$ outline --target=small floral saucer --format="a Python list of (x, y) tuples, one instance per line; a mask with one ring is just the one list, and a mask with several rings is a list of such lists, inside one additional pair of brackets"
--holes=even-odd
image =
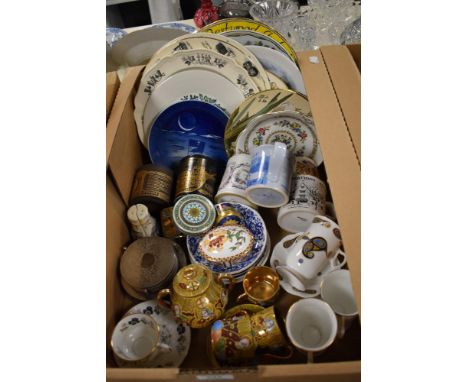
[(150, 315), (158, 324), (160, 328), (161, 338), (162, 342), (170, 346), (171, 351), (159, 355), (146, 367), (179, 367), (187, 355), (190, 347), (191, 337), (190, 327), (183, 323), (178, 323), (175, 318), (171, 310), (150, 300), (139, 304), (130, 309), (125, 315), (140, 313)]

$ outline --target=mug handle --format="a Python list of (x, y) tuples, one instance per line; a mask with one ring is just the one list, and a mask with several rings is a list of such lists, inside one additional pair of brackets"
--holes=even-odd
[(159, 291), (156, 298), (156, 301), (160, 304), (170, 309), (172, 304), (164, 299), (168, 295), (170, 300), (170, 289), (163, 289)]
[(242, 303), (246, 301), (248, 297), (247, 294), (248, 293), (243, 292), (245, 293), (243, 293), (237, 297), (237, 303)]
[(337, 265), (333, 265), (333, 267), (334, 269), (338, 269), (343, 267), (347, 262), (347, 260), (345, 252), (338, 248), (333, 257), (331, 262), (334, 264), (335, 260), (337, 259), (339, 255), (341, 255), (343, 256), (343, 260)]
[[(218, 274), (216, 278), (216, 281), (221, 285), (226, 287), (226, 285), (229, 292), (233, 287), (234, 285), (234, 281), (235, 281), (232, 275), (223, 273), (224, 274)], [(225, 282), (223, 281), (226, 280)]]
[(287, 360), (291, 358), (293, 354), (294, 350), (292, 346), (290, 345), (286, 345), (286, 350), (287, 348), (288, 352), (286, 355), (279, 355), (271, 353), (267, 353), (263, 354), (264, 357), (281, 360)]
[(162, 353), (168, 353), (172, 351), (172, 347), (171, 349), (170, 345), (163, 343), (159, 344), (158, 345), (158, 350)]

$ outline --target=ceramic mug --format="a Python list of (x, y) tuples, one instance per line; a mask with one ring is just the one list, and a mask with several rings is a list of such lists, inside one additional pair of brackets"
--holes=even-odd
[(251, 316), (252, 329), (257, 346), (261, 348), (273, 350), (287, 346), (289, 346), (283, 334), (284, 330), (283, 323), (279, 314), (275, 307), (271, 306), (256, 313)]
[(306, 231), (313, 219), (317, 215), (324, 215), (326, 210), (326, 186), (324, 182), (318, 178), (318, 173), (314, 162), (310, 158), (304, 157), (298, 157), (296, 160), (295, 171), (292, 180), (291, 190), (288, 203), (279, 209), (277, 221), (279, 226), (286, 231), (295, 233)]
[(224, 174), (215, 197), (215, 201), (218, 203), (227, 202), (244, 204), (253, 207), (257, 207), (248, 200), (246, 192), (248, 175), (251, 164), (251, 156), (247, 154), (238, 154), (233, 156), (228, 160)]
[(243, 285), (244, 293), (238, 296), (237, 301), (239, 303), (246, 300), (258, 305), (265, 306), (271, 305), (277, 297), (280, 289), (279, 276), (272, 268), (264, 266), (258, 266), (250, 269), (245, 275), (243, 279)]
[(157, 355), (171, 351), (170, 347), (161, 341), (160, 329), (156, 321), (151, 317), (145, 314), (132, 314), (121, 319), (116, 326), (113, 332), (111, 342), (111, 347), (119, 365), (129, 367), (144, 367), (147, 363), (156, 358)]
[(312, 353), (322, 351), (329, 347), (334, 342), (337, 332), (337, 320), (334, 311), (326, 302), (313, 298), (307, 298), (296, 301), (290, 308), (286, 317), (286, 332), (291, 342), (298, 348), (304, 351)]
[(353, 292), (350, 273), (348, 270), (336, 270), (327, 275), (322, 282), (321, 287), (321, 298), (331, 306), (337, 316), (338, 322), (338, 338), (344, 337), (346, 331), (358, 314), (358, 310)]
[(254, 359), (257, 346), (252, 331), (252, 326), (248, 311), (241, 310), (231, 317), (215, 321), (211, 328), (211, 349), (217, 360), (225, 364), (232, 365), (237, 365), (243, 363), (247, 363)]
[(286, 145), (280, 141), (273, 144), (267, 144), (256, 147), (252, 155), (252, 161), (247, 182), (247, 196), (251, 203), (268, 208), (276, 208), (284, 205), (289, 201), (289, 196), (294, 158), (288, 150)]
[[(342, 243), (340, 231), (338, 226), (335, 222), (328, 218), (323, 216), (316, 216), (306, 232), (297, 236), (295, 240), (288, 244), (287, 253), (285, 264), (276, 266), (276, 270), (284, 280), (297, 289), (303, 291), (306, 289), (306, 281), (311, 280), (318, 276), (327, 264), (332, 264), (331, 269), (337, 269), (342, 267), (346, 262), (346, 255), (340, 248)], [(343, 258), (336, 264), (339, 255)]]

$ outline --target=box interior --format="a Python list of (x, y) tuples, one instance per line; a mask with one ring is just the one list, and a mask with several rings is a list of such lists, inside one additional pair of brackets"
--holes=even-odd
[[(126, 213), (131, 187), (136, 169), (144, 163), (150, 163), (146, 151), (139, 140), (133, 116), (133, 100), (143, 66), (130, 69), (120, 87), (114, 102), (114, 108), (108, 124), (107, 138), (107, 158), (108, 162), (107, 179), (107, 222), (106, 239), (107, 249), (106, 334), (107, 368), (112, 369), (116, 368), (110, 347), (110, 339), (115, 324), (128, 309), (139, 302), (128, 296), (121, 287), (118, 267), (123, 248), (131, 242), (130, 235), (126, 219)], [(178, 374), (214, 371), (215, 368), (207, 355), (207, 347), (210, 327), (202, 329), (192, 329), (191, 346), (187, 357), (179, 369), (121, 369), (116, 380), (134, 379), (138, 375), (143, 379), (175, 378)], [(338, 365), (344, 366), (353, 365), (346, 369), (356, 377), (359, 367), (359, 362), (346, 362), (360, 360), (360, 341), (361, 333), (359, 320), (355, 320), (343, 339), (337, 341), (323, 353), (314, 357), (314, 366), (322, 365), (326, 368), (316, 368), (316, 374), (327, 377), (323, 380), (333, 380), (334, 372), (326, 366), (334, 367), (335, 373), (341, 369)], [(272, 376), (280, 376), (282, 369), (286, 377), (291, 375), (292, 368), (281, 369), (281, 365), (304, 364), (308, 367), (306, 354), (296, 350), (289, 360), (278, 360), (265, 357), (255, 370), (262, 370), (266, 377), (271, 370), (277, 370)], [(325, 161), (320, 167), (321, 178), (329, 185), (328, 198), (331, 202), (331, 196), (342, 198), (343, 184), (334, 182), (328, 175), (329, 163), (337, 160), (329, 152), (337, 151), (333, 144), (323, 152)], [(278, 227), (274, 210), (259, 209), (268, 227), (273, 246), (287, 234)], [(304, 60), (310, 52), (305, 52), (300, 58), (301, 66), (312, 107), (314, 120), (321, 106), (313, 103), (314, 94), (321, 89), (310, 91), (316, 84), (308, 84), (308, 68)], [(282, 290), (277, 305), (284, 318), (290, 305), (300, 298), (288, 294)], [(241, 284), (237, 284), (229, 296), (229, 307), (235, 305), (236, 298), (242, 291)], [(350, 219), (339, 211), (345, 211), (347, 206), (338, 206), (335, 200), (339, 224)], [(322, 146), (331, 145), (327, 142), (330, 138), (319, 130), (318, 135)], [(249, 368), (235, 368), (229, 372), (249, 374)], [(348, 254), (348, 245), (352, 240), (344, 236), (345, 250)], [(351, 267), (357, 263), (360, 269), (360, 262), (347, 260)], [(275, 369), (265, 368), (261, 365), (277, 365)], [(355, 278), (356, 270), (352, 269), (352, 277)], [(308, 368), (305, 375), (313, 373)], [(356, 280), (352, 280), (356, 290)]]

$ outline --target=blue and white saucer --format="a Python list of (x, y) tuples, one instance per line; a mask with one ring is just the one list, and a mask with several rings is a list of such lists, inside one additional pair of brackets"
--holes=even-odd
[(199, 253), (199, 244), (203, 237), (187, 236), (186, 241), (191, 263), (198, 263), (207, 267), (215, 273), (228, 273), (237, 278), (242, 275), (249, 268), (259, 263), (263, 260), (262, 256), (265, 255), (268, 239), (268, 235), (265, 223), (259, 213), (250, 207), (241, 204), (233, 203), (220, 203), (221, 208), (232, 208), (239, 212), (243, 223), (253, 235), (255, 242), (249, 254), (245, 256), (242, 260), (227, 267), (223, 264), (211, 262)]
[(219, 108), (211, 104), (200, 101), (189, 100), (176, 103), (166, 109), (154, 120), (148, 140), (148, 147), (151, 161), (155, 164), (171, 168), (175, 170), (182, 159), (188, 155), (201, 154), (216, 160), (224, 165), (228, 159), (224, 147), (224, 130), (229, 117)]
[(195, 33), (198, 29), (193, 26), (182, 23), (174, 22), (166, 22), (164, 23), (154, 24), (152, 27), (175, 29), (181, 30), (188, 33)]

